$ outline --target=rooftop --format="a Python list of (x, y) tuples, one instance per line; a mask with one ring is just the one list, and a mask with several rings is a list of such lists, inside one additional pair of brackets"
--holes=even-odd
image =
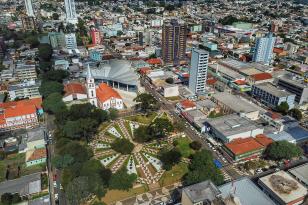
[(181, 106), (185, 109), (192, 108), (196, 107), (196, 105), (193, 101), (186, 99), (180, 102)]
[(284, 90), (278, 89), (277, 86), (276, 86), (271, 83), (266, 83), (268, 82), (264, 83), (263, 83), (255, 85), (254, 86), (263, 90), (268, 93), (272, 94), (274, 96), (280, 97), (284, 97), (292, 95), (295, 95), (293, 94), (292, 94)]
[(262, 149), (265, 147), (259, 143), (252, 137), (247, 137), (249, 138), (240, 138), (233, 140), (229, 143), (225, 144), (225, 145), (230, 151), (236, 155), (240, 155), (249, 152)]
[(285, 203), (287, 204), (293, 201), (305, 196), (307, 193), (307, 189), (293, 178), (291, 175), (286, 172), (282, 171), (280, 171), (263, 177), (259, 179), (259, 183), (260, 182), (269, 189), (279, 198)]
[(46, 148), (40, 148), (42, 149), (38, 149), (27, 151), (26, 161), (32, 161), (44, 158), (46, 158)]
[(298, 87), (304, 88), (308, 88), (308, 83), (304, 82), (304, 78), (301, 76), (299, 76), (295, 74), (291, 73), (288, 73), (284, 75), (279, 77), (279, 79), (280, 79), (287, 82), (288, 83), (294, 85)]
[(269, 73), (260, 73), (252, 75), (251, 74), (251, 78), (252, 78), (256, 81), (262, 81), (263, 80), (272, 79), (272, 75)]
[[(238, 96), (236, 96), (226, 92), (218, 92), (212, 95), (216, 99), (229, 107), (234, 111), (240, 113), (238, 112), (243, 112), (248, 113), (258, 111), (262, 111), (264, 110), (260, 107), (251, 102), (249, 102), (246, 100), (245, 100)], [(234, 103), (235, 102), (237, 103)]]
[(69, 83), (64, 86), (64, 88), (65, 96), (73, 94), (87, 94), (85, 87), (83, 84), (76, 82), (71, 82), (73, 83)]
[(101, 83), (97, 89), (96, 90), (97, 98), (102, 102), (104, 102), (109, 99), (112, 98), (122, 99), (122, 98), (117, 91), (110, 87), (105, 83)]
[(226, 198), (232, 194), (237, 197), (240, 201), (242, 205), (275, 205), (275, 203), (265, 194), (249, 179), (245, 177), (235, 181), (222, 185), (218, 187), (222, 194), (222, 198)]
[(307, 188), (308, 186), (308, 163), (305, 163), (305, 164), (298, 166), (288, 170), (288, 172), (289, 172), (303, 183), (304, 183)]
[(183, 188), (183, 190), (192, 202), (195, 203), (207, 200), (212, 201), (214, 201), (221, 193), (218, 189), (211, 181), (208, 180), (200, 183), (199, 183)]
[(248, 119), (249, 118), (242, 117), (237, 114), (229, 114), (231, 115), (226, 115), (221, 117), (210, 119), (207, 120), (207, 124), (208, 123), (217, 130), (221, 133), (226, 136), (229, 136), (239, 134), (245, 132), (251, 131), (259, 128), (256, 123)]

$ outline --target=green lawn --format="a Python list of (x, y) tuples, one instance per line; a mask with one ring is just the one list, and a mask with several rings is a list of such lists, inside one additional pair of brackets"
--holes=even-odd
[(113, 126), (119, 133), (123, 138), (125, 136), (122, 131), (118, 124), (115, 123)]
[(183, 176), (188, 172), (188, 164), (184, 163), (180, 163), (176, 165), (169, 171), (166, 171), (163, 175), (159, 181), (161, 187), (162, 187), (166, 186), (171, 185), (177, 182), (182, 181)]
[(153, 112), (148, 115), (137, 115), (126, 117), (125, 119), (132, 121), (133, 121), (145, 124), (150, 124), (152, 121), (157, 115), (157, 113), (155, 112)]
[(46, 170), (46, 164), (34, 165), (35, 166), (26, 167), (25, 160), (25, 153), (22, 153), (18, 154), (11, 154), (8, 156), (7, 156), (5, 160), (1, 160), (0, 163), (0, 182), (4, 181), (5, 179), (6, 171), (8, 166), (10, 166), (10, 170), (9, 179), (14, 179), (18, 177), (18, 165), (20, 168), (20, 176), (28, 175), (33, 173), (40, 172)]
[(172, 101), (178, 101), (182, 99), (178, 96), (174, 96), (172, 97), (168, 97), (165, 99)]
[(146, 185), (142, 185), (142, 186), (135, 188), (133, 188), (128, 191), (115, 190), (111, 190), (107, 191), (106, 195), (102, 198), (102, 201), (107, 204), (112, 204), (130, 197), (133, 197), (146, 192), (148, 191), (148, 187)]
[(177, 147), (181, 153), (183, 157), (187, 158), (194, 153), (194, 150), (190, 148), (189, 143), (190, 145), (191, 141), (189, 138), (185, 137), (186, 138), (182, 138), (176, 139), (177, 144), (176, 148)]

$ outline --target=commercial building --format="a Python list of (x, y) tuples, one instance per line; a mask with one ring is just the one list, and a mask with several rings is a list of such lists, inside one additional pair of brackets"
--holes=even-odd
[(65, 41), (66, 49), (77, 49), (77, 44), (76, 37), (75, 33), (69, 33), (71, 34), (66, 34), (64, 35)]
[[(231, 204), (252, 205), (275, 205), (275, 203), (265, 194), (248, 178), (247, 177), (243, 177), (234, 181), (224, 184), (218, 187), (225, 202), (229, 202), (231, 198), (232, 199), (237, 201), (237, 203), (232, 203)], [(229, 205), (230, 203), (225, 203)]]
[(202, 182), (183, 188), (182, 191), (181, 204), (184, 205), (194, 205), (213, 204), (224, 204), (221, 197), (221, 193), (217, 187), (209, 180)]
[(263, 151), (265, 150), (266, 146), (272, 142), (272, 138), (268, 138), (264, 135), (262, 135), (261, 134), (259, 138), (257, 134), (256, 138), (251, 137), (247, 138), (242, 138), (236, 139), (224, 145), (224, 148), (229, 155), (232, 156), (233, 160), (238, 161), (248, 160), (257, 158), (262, 155)]
[(161, 86), (162, 88), (162, 95), (167, 98), (170, 97), (174, 97), (179, 96), (179, 86), (175, 84), (166, 84), (168, 83), (165, 84)]
[(8, 86), (8, 92), (10, 100), (13, 101), (16, 99), (33, 98), (39, 97), (41, 96), (39, 92), (40, 82), (38, 81), (30, 80), (32, 81), (27, 81), (22, 83), (11, 85)]
[(73, 0), (65, 0), (65, 4), (66, 20), (67, 22), (73, 24), (77, 24), (78, 22), (75, 6), (75, 1)]
[(66, 44), (65, 43), (65, 38), (64, 33), (60, 32), (50, 32), (49, 31), (48, 36), (50, 42), (50, 46), (51, 45), (53, 49), (59, 49), (64, 48)]
[(307, 194), (307, 190), (304, 186), (294, 179), (291, 175), (284, 171), (280, 171), (263, 177), (259, 179), (258, 183), (265, 193), (269, 195), (277, 204), (282, 205), (295, 205), (302, 204)]
[(307, 188), (308, 188), (308, 163), (305, 163), (305, 164), (289, 169), (288, 171), (295, 179), (301, 183)]
[(308, 83), (303, 80), (305, 79), (301, 76), (289, 73), (290, 74), (287, 74), (278, 78), (278, 86), (279, 86), (284, 89), (291, 93), (295, 94), (295, 101), (299, 104), (303, 104), (304, 102), (308, 102)]
[(187, 26), (183, 23), (178, 22), (176, 19), (171, 19), (173, 20), (164, 22), (162, 30), (162, 57), (165, 64), (179, 64), (182, 62), (180, 61), (185, 61), (186, 43)]
[(266, 111), (262, 108), (258, 106), (253, 103), (241, 98), (241, 97), (233, 95), (229, 93), (225, 92), (218, 92), (212, 95), (212, 101), (214, 102), (222, 109), (223, 113), (231, 114), (232, 113), (240, 113), (251, 120), (255, 120), (259, 119), (259, 113), (265, 112)]
[(286, 91), (280, 89), (270, 83), (260, 83), (262, 84), (257, 84), (252, 86), (251, 95), (266, 105), (270, 107), (275, 108), (283, 102), (287, 102), (291, 110), (294, 106), (295, 98), (295, 94), (290, 93)]
[(204, 123), (204, 128), (201, 130), (210, 134), (212, 137), (217, 138), (225, 143), (231, 142), (233, 140), (239, 138), (243, 138), (254, 137), (259, 134), (263, 134), (263, 128), (258, 126), (254, 121), (252, 121), (245, 117), (241, 116), (237, 114), (229, 114), (231, 115), (226, 115), (224, 116), (206, 120)]
[(253, 56), (253, 60), (254, 62), (258, 62), (266, 64), (270, 64), (272, 60), (273, 53), (273, 49), (275, 44), (276, 37), (273, 37), (272, 33), (270, 33), (265, 37), (257, 38)]
[(26, 12), (29, 17), (35, 17), (32, 4), (32, 0), (25, 0), (25, 2)]
[(192, 52), (191, 64), (189, 80), (189, 89), (195, 94), (205, 94), (206, 92), (206, 82), (207, 76), (208, 62), (209, 54), (207, 51), (198, 49), (193, 49)]
[(19, 15), (21, 16), (21, 18), (23, 30), (36, 30), (37, 26), (36, 27), (36, 22), (34, 17), (25, 15), (23, 14)]

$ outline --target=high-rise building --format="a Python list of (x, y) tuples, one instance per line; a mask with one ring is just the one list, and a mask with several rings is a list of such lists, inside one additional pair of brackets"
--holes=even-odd
[(92, 44), (96, 45), (100, 45), (101, 43), (101, 36), (100, 31), (94, 28), (95, 29), (91, 29), (90, 33), (92, 41)]
[(66, 21), (69, 23), (73, 24), (77, 24), (78, 22), (77, 14), (76, 13), (75, 4), (74, 0), (65, 0), (65, 5), (66, 17)]
[(272, 60), (273, 50), (276, 38), (277, 37), (273, 37), (272, 33), (270, 33), (265, 37), (257, 38), (256, 43), (254, 50), (253, 59), (254, 62), (260, 62), (268, 65), (269, 64), (270, 64)]
[(174, 19), (171, 19), (173, 20), (164, 23), (162, 31), (162, 56), (165, 64), (179, 64), (183, 61), (185, 61), (186, 43), (187, 26), (183, 23), (181, 23)]
[(191, 64), (189, 82), (189, 90), (191, 91), (195, 94), (204, 94), (206, 91), (206, 84), (207, 76), (208, 62), (209, 54), (207, 51), (199, 49), (193, 49), (192, 52)]
[(37, 26), (36, 27), (36, 22), (34, 17), (22, 14), (21, 16), (20, 14), (23, 28), (23, 30), (36, 30)]
[(48, 36), (50, 42), (50, 46), (51, 45), (53, 49), (60, 49), (65, 47), (66, 45), (65, 41), (65, 37), (64, 33), (60, 32), (50, 32), (49, 31)]
[(66, 48), (69, 49), (75, 49), (77, 48), (77, 44), (76, 37), (75, 33), (68, 33), (70, 34), (65, 34), (65, 40)]
[(25, 2), (26, 12), (29, 17), (35, 17), (32, 5), (32, 0), (25, 0)]

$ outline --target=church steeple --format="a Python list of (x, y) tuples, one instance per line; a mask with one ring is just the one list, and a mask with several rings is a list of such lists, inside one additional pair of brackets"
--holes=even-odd
[(87, 72), (86, 83), (88, 99), (91, 104), (97, 107), (98, 105), (97, 106), (96, 90), (94, 78), (93, 78), (91, 70), (89, 64), (88, 64), (87, 68)]

